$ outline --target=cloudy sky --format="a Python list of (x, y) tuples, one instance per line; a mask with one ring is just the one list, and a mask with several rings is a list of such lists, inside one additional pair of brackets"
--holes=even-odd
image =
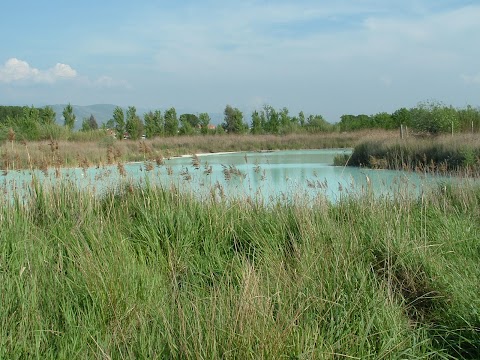
[(401, 107), (412, 107), (421, 101), (436, 100), (455, 107), (480, 106), (480, 0), (303, 0), (292, 1), (246, 0), (182, 0), (174, 1), (152, 0), (92, 0), (74, 1), (2, 0), (0, 30), (0, 105), (37, 105), (68, 103), (83, 105), (104, 103), (145, 108), (163, 108), (172, 106), (196, 112), (222, 112), (228, 103), (247, 112), (266, 104), (279, 108), (286, 106), (293, 113), (321, 114), (329, 121), (336, 122), (343, 113), (372, 114), (383, 111), (391, 112)]

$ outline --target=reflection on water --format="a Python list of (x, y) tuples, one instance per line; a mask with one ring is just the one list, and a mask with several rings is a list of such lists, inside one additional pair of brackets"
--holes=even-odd
[[(130, 163), (120, 167), (114, 166), (83, 169), (63, 169), (60, 174), (60, 179), (69, 180), (83, 189), (98, 192), (117, 188), (122, 181), (141, 184), (147, 182), (168, 187), (173, 185), (182, 191), (191, 192), (201, 197), (216, 196), (223, 196), (239, 198), (252, 198), (266, 202), (278, 200), (290, 200), (296, 197), (313, 200), (320, 197), (334, 202), (343, 197), (369, 192), (377, 196), (416, 195), (434, 182), (436, 178), (398, 171), (364, 169), (332, 166), (335, 155), (349, 153), (348, 149), (329, 149), (327, 150), (312, 150), (214, 154), (184, 157), (165, 160), (164, 164), (158, 165), (154, 162)], [(33, 173), (46, 188), (58, 181), (54, 169), (50, 169), (47, 174), (40, 171), (11, 171), (0, 176), (6, 198), (15, 192), (24, 196), (29, 193)]]

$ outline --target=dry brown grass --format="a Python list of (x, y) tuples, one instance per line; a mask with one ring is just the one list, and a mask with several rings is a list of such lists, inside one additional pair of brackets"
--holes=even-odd
[(480, 139), (477, 135), (466, 133), (462, 134), (422, 137), (411, 136), (404, 139), (397, 137), (392, 138), (366, 137), (357, 143), (353, 153), (349, 159), (349, 165), (356, 166), (364, 166), (374, 168), (402, 170), (411, 170), (447, 174), (478, 174), (480, 170)]
[(224, 135), (182, 136), (135, 141), (131, 140), (117, 141), (107, 137), (98, 141), (70, 141), (62, 140), (56, 141), (24, 142), (11, 141), (0, 146), (1, 161), (0, 168), (6, 170), (35, 168), (40, 169), (64, 167), (77, 167), (96, 166), (133, 161), (148, 161), (162, 162), (164, 158), (189, 154), (209, 153), (233, 151), (251, 151), (297, 149), (346, 148), (355, 146), (359, 141), (371, 139), (390, 139), (398, 136), (397, 132), (375, 131), (365, 131), (363, 132), (304, 134), (291, 134), (283, 136), (267, 135)]

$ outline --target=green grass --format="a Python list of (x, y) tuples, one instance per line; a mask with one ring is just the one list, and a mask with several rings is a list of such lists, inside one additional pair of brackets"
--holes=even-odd
[(418, 200), (389, 200), (366, 197), (346, 198), (336, 204), (320, 202), (312, 207), (304, 207), (301, 202), (287, 205), (279, 203), (266, 207), (247, 201), (198, 201), (192, 196), (147, 185), (144, 189), (125, 186), (100, 198), (76, 191), (67, 183), (45, 192), (37, 183), (27, 206), (20, 201), (4, 203), (0, 211), (0, 358), (136, 358), (252, 358), (322, 359), (479, 358), (480, 286), (480, 188), (446, 186)]

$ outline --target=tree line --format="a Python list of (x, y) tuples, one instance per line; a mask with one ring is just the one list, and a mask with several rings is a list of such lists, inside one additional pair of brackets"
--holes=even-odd
[(138, 139), (142, 133), (148, 138), (159, 136), (189, 135), (215, 133), (258, 134), (283, 134), (296, 132), (306, 129), (312, 131), (333, 131), (335, 127), (327, 122), (321, 115), (311, 115), (307, 117), (301, 111), (298, 116), (290, 116), (287, 107), (278, 111), (266, 104), (261, 111), (253, 111), (250, 125), (246, 120), (242, 111), (227, 104), (224, 111), (224, 122), (217, 126), (212, 126), (210, 117), (208, 113), (192, 114), (183, 114), (178, 117), (174, 106), (163, 113), (159, 110), (147, 112), (142, 120), (136, 113), (136, 108), (132, 105), (124, 112), (122, 108), (116, 106), (112, 118), (106, 124), (108, 129), (114, 129), (118, 139), (127, 136), (132, 139)]
[[(388, 130), (397, 129), (403, 126), (420, 133), (438, 134), (452, 131), (459, 132), (480, 131), (480, 109), (469, 106), (459, 109), (436, 102), (422, 102), (410, 109), (400, 108), (392, 113), (382, 112), (371, 115), (356, 115), (346, 114), (341, 116), (340, 122), (333, 124), (326, 121), (322, 115), (307, 115), (302, 111), (292, 115), (286, 107), (276, 109), (269, 105), (264, 105), (261, 109), (252, 111), (249, 122), (242, 111), (230, 105), (225, 105), (223, 122), (217, 126), (213, 126), (208, 113), (193, 114), (189, 113), (178, 115), (174, 106), (163, 112), (159, 110), (149, 111), (142, 116), (138, 115), (135, 106), (130, 106), (125, 110), (120, 107), (115, 107), (111, 119), (100, 126), (93, 115), (82, 120), (79, 132), (96, 132), (100, 131), (114, 135), (118, 139), (132, 139), (203, 134), (251, 134), (255, 135), (268, 134), (280, 135), (303, 132), (341, 132), (371, 129), (383, 129)], [(0, 106), (0, 140), (11, 138), (14, 133), (18, 139), (33, 140), (58, 139), (74, 132), (76, 117), (69, 103), (62, 112), (63, 124), (57, 124), (55, 111), (49, 106), (42, 108), (23, 106)]]
[(106, 124), (107, 128), (114, 131), (115, 136), (119, 139), (127, 138), (132, 139), (138, 139), (143, 136), (150, 138), (160, 136), (191, 135), (198, 133), (206, 134), (211, 130), (209, 127), (211, 119), (207, 113), (193, 114), (183, 114), (178, 117), (175, 108), (171, 107), (163, 113), (160, 110), (150, 111), (143, 115), (143, 119), (138, 115), (135, 106), (129, 106), (125, 112), (121, 107), (115, 107), (112, 118)]
[(480, 108), (475, 108), (469, 105), (467, 107), (458, 109), (435, 101), (420, 102), (418, 105), (410, 109), (404, 108), (400, 108), (392, 113), (382, 112), (372, 115), (342, 115), (341, 120), (338, 125), (340, 131), (352, 131), (366, 129), (387, 129), (385, 130), (397, 129), (403, 126), (409, 128), (414, 132), (426, 134), (438, 134), (452, 132), (480, 132)]

